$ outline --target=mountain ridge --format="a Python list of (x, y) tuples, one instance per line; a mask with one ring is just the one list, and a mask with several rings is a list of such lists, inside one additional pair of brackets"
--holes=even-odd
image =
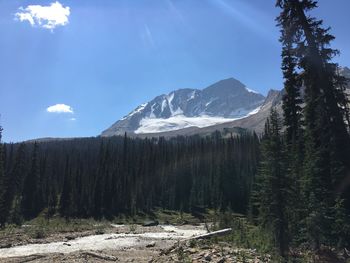
[[(227, 78), (219, 81), (203, 89), (180, 89), (164, 94), (157, 96), (149, 102), (141, 104), (128, 114), (116, 122), (110, 127), (101, 133), (102, 136), (107, 136), (120, 135), (126, 132), (130, 134), (147, 133), (154, 131), (159, 132), (177, 130), (194, 126), (203, 127), (231, 121), (247, 116), (262, 105), (265, 99), (263, 95), (251, 90), (238, 80), (233, 78)], [(157, 130), (157, 124), (163, 125)]]

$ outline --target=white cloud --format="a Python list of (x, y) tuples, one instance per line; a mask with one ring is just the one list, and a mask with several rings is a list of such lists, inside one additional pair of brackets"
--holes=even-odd
[(22, 22), (27, 20), (32, 26), (36, 26), (51, 30), (52, 30), (58, 26), (63, 26), (67, 25), (69, 21), (68, 18), (70, 14), (70, 7), (65, 7), (57, 1), (47, 6), (35, 5), (28, 5), (26, 8), (20, 7), (18, 12), (15, 15), (16, 19)]
[(68, 119), (71, 121), (76, 121), (76, 118), (72, 118)]
[(71, 113), (73, 114), (74, 112), (72, 107), (68, 105), (62, 104), (58, 104), (50, 106), (46, 109), (48, 111), (46, 112), (53, 113)]

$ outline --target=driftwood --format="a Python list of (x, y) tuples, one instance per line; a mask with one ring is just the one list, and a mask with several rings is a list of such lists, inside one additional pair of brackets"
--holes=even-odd
[(19, 258), (17, 262), (17, 260), (11, 261), (9, 259), (8, 263), (9, 262), (24, 263), (33, 261), (39, 259), (46, 257), (46, 255), (40, 254), (35, 254), (31, 255)]
[(230, 228), (226, 228), (228, 229), (223, 229), (216, 231), (205, 234), (200, 235), (189, 238), (184, 241), (200, 239), (205, 239), (210, 238), (216, 236), (223, 236), (228, 234), (232, 232), (232, 229)]
[(189, 239), (180, 240), (175, 244), (169, 248), (161, 251), (161, 255), (165, 254), (166, 255), (172, 251), (176, 249), (181, 246), (181, 244), (185, 243), (192, 240), (203, 239), (205, 239), (217, 236), (223, 236), (228, 234), (232, 232), (232, 228), (226, 228), (228, 229), (223, 229), (200, 235), (188, 238)]
[(97, 253), (90, 251), (85, 251), (87, 252), (83, 252), (82, 254), (97, 258), (99, 259), (111, 261), (117, 261), (118, 259), (117, 257), (105, 254)]

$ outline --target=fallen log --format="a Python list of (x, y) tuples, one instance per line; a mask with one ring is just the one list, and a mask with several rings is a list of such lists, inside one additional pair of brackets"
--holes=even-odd
[(226, 228), (228, 229), (223, 229), (216, 231), (215, 231), (208, 233), (196, 236), (186, 239), (186, 241), (191, 240), (201, 239), (205, 239), (210, 238), (216, 236), (223, 236), (231, 233), (232, 232), (232, 228)]
[(216, 236), (223, 236), (228, 234), (232, 232), (232, 228), (226, 228), (228, 229), (223, 229), (216, 231), (200, 235), (192, 237), (186, 239), (180, 240), (175, 244), (169, 248), (161, 251), (160, 255), (166, 255), (172, 251), (182, 246), (182, 244), (187, 243), (188, 241), (200, 239), (207, 239)]
[(87, 252), (83, 252), (82, 254), (93, 257), (104, 260), (113, 261), (117, 261), (118, 259), (117, 257), (105, 254), (97, 253), (90, 251), (85, 251)]
[[(31, 262), (38, 259), (45, 258), (46, 256), (47, 255), (39, 254), (34, 254), (32, 255), (31, 255), (19, 258), (17, 262), (16, 260), (15, 262), (22, 263)], [(18, 258), (16, 257), (12, 259)]]

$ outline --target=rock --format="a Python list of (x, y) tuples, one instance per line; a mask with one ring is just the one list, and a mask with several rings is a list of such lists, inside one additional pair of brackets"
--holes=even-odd
[(7, 244), (0, 245), (0, 249), (4, 248), (8, 248), (12, 247), (12, 244), (11, 243), (7, 243)]
[(76, 236), (70, 235), (69, 235), (65, 237), (67, 240), (71, 240), (76, 239)]
[(155, 247), (156, 243), (154, 241), (150, 242), (150, 243), (145, 246), (149, 248), (151, 247)]
[(210, 260), (212, 259), (209, 253), (208, 253), (204, 255), (204, 259), (208, 261), (212, 261)]
[(143, 226), (148, 227), (152, 226), (156, 226), (160, 224), (159, 223), (157, 220), (148, 220), (150, 221), (145, 221), (143, 224)]
[(117, 257), (110, 255), (98, 253), (91, 251), (86, 251), (81, 253), (84, 255), (85, 255), (96, 258), (108, 261), (117, 261), (118, 259)]
[(190, 223), (186, 220), (184, 220), (179, 224), (182, 225), (188, 225)]
[(63, 243), (63, 245), (70, 246), (72, 245), (68, 243)]
[(197, 252), (197, 250), (198, 249), (192, 248), (187, 251), (191, 254), (193, 254)]
[(226, 261), (224, 260), (226, 259), (222, 258), (218, 260), (217, 263), (224, 263)]

